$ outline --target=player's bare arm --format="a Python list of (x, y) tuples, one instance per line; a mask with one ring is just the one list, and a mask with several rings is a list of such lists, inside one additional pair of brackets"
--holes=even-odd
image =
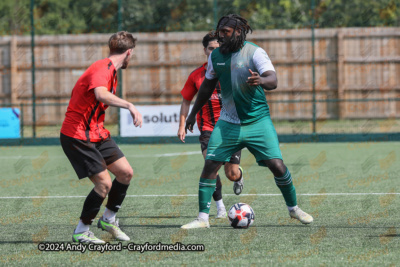
[(199, 89), (197, 97), (194, 105), (191, 112), (187, 118), (186, 122), (185, 131), (187, 133), (188, 128), (190, 132), (193, 132), (193, 127), (195, 123), (195, 119), (196, 115), (204, 105), (211, 96), (218, 82), (218, 79), (208, 80), (210, 79), (205, 78)]
[(189, 112), (190, 106), (191, 101), (184, 99), (183, 100), (181, 105), (180, 114), (180, 119), (178, 133), (178, 137), (184, 144), (186, 134), (185, 127), (186, 117), (187, 117)]
[(109, 106), (124, 108), (129, 110), (133, 119), (134, 124), (137, 128), (142, 126), (142, 116), (141, 114), (132, 103), (129, 102), (116, 96), (108, 91), (106, 87), (96, 87), (94, 90), (95, 96), (97, 100)]
[(251, 75), (252, 76), (248, 77), (247, 83), (250, 85), (255, 86), (260, 85), (263, 89), (268, 90), (273, 90), (277, 88), (277, 80), (276, 73), (273, 71), (266, 71), (260, 75), (256, 72), (254, 72), (249, 69), (249, 71)]

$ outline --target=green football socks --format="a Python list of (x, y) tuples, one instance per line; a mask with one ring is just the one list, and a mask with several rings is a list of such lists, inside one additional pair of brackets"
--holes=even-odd
[(199, 199), (199, 212), (203, 212), (209, 214), (209, 212), (211, 204), (211, 199), (215, 189), (216, 185), (216, 179), (208, 179), (200, 178), (199, 187), (199, 191), (198, 195)]
[(286, 169), (285, 175), (281, 177), (274, 177), (276, 184), (279, 188), (285, 200), (286, 204), (288, 207), (292, 207), (297, 205), (297, 201), (295, 188), (292, 181), (291, 175), (288, 169)]

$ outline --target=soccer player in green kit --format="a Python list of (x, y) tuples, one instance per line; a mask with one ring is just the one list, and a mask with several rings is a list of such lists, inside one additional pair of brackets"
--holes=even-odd
[(199, 215), (195, 220), (181, 227), (185, 229), (202, 228), (209, 228), (208, 221), (211, 199), (216, 183), (216, 176), (223, 162), (228, 162), (232, 154), (245, 147), (254, 155), (259, 165), (268, 167), (273, 174), (276, 184), (281, 191), (289, 211), (290, 217), (297, 219), (304, 224), (310, 224), (313, 220), (312, 216), (301, 210), (297, 205), (296, 193), (290, 172), (283, 162), (276, 132), (271, 120), (268, 106), (265, 96), (264, 90), (272, 90), (277, 88), (277, 80), (275, 70), (267, 54), (263, 49), (252, 43), (246, 41), (246, 34), (252, 30), (247, 21), (238, 15), (233, 14), (220, 18), (216, 30), (220, 47), (214, 50), (209, 57), (206, 75), (200, 88), (193, 108), (186, 121), (186, 129), (193, 130), (196, 114), (210, 97), (219, 80), (221, 85), (222, 103), (222, 108), (220, 116), (209, 141), (206, 159), (199, 183)]

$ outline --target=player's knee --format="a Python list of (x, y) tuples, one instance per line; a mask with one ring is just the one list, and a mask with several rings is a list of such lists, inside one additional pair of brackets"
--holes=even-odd
[(236, 181), (241, 178), (241, 173), (238, 167), (239, 166), (231, 165), (228, 162), (225, 166), (225, 174), (227, 178), (231, 181)]
[(132, 168), (129, 168), (128, 173), (127, 171), (127, 176), (129, 179), (130, 180), (133, 178), (134, 172)]
[(96, 190), (102, 197), (106, 197), (110, 190), (111, 190), (112, 184), (111, 180), (107, 180), (109, 181), (104, 181), (96, 185)]
[[(215, 179), (215, 178), (216, 177), (219, 169), (222, 164), (221, 162), (218, 162), (210, 160), (206, 160), (205, 163), (201, 176), (201, 177), (211, 179)], [(213, 178), (210, 177), (215, 177)]]
[(285, 165), (282, 160), (278, 159), (273, 159), (272, 161), (271, 159), (268, 165), (269, 168), (274, 175), (274, 176), (279, 177), (283, 176), (286, 172), (287, 167)]
[(125, 181), (125, 182), (129, 183), (132, 178), (134, 174), (134, 172), (132, 168), (133, 167), (129, 167), (129, 168), (124, 169), (121, 174), (121, 180)]
[(105, 193), (107, 193), (108, 194), (111, 189), (112, 185), (111, 180), (109, 183), (108, 181), (105, 185), (104, 183), (104, 189)]
[(225, 169), (225, 174), (227, 178), (231, 181), (236, 181), (237, 178), (236, 177), (235, 172), (231, 169)]
[(205, 160), (204, 169), (212, 169), (214, 168), (215, 162), (211, 160)]

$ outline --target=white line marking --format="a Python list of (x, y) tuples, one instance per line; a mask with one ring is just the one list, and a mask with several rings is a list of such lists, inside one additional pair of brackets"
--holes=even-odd
[[(371, 195), (400, 195), (400, 193), (328, 193), (324, 194), (316, 193), (307, 193), (303, 194), (297, 194), (297, 196), (344, 196), (342, 195), (348, 196)], [(85, 198), (88, 196), (11, 196), (7, 197), (0, 197), (0, 199), (46, 199), (46, 198), (50, 199), (54, 199), (77, 198)], [(126, 197), (198, 197), (198, 194), (188, 194), (186, 195), (126, 195)], [(239, 196), (282, 196), (282, 194), (242, 194)], [(223, 194), (223, 196), (237, 196), (234, 194)]]
[(153, 155), (156, 157), (170, 157), (175, 156), (188, 155), (201, 154), (201, 151), (189, 151), (187, 152), (183, 152), (173, 153), (159, 154)]

